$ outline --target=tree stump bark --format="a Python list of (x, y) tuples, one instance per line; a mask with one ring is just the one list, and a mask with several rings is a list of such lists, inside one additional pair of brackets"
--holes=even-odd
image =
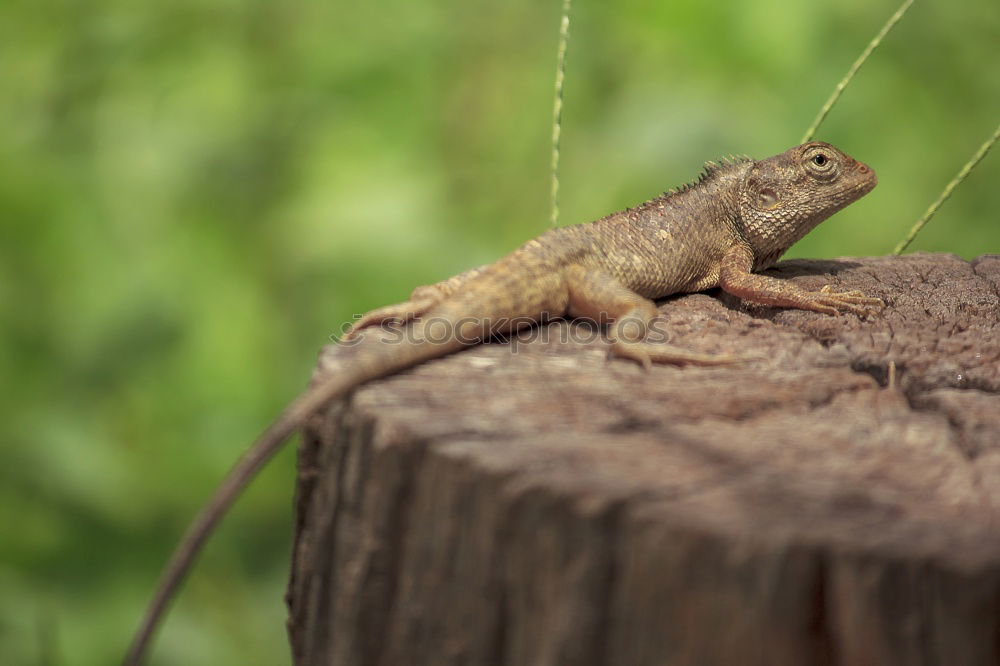
[[(791, 665), (1000, 665), (1000, 254), (966, 262), (955, 256), (920, 254), (903, 257), (784, 262), (770, 273), (810, 288), (858, 289), (887, 301), (884, 313), (867, 319), (746, 306), (718, 292), (673, 298), (662, 304), (675, 344), (700, 351), (762, 354), (767, 360), (722, 368), (659, 366), (648, 372), (625, 360), (608, 361), (600, 331), (585, 323), (561, 321), (457, 354), (363, 387), (312, 421), (301, 442), (294, 560), (288, 595), (290, 635), (296, 664), (375, 665)], [(344, 351), (331, 347), (322, 362), (335, 364)]]

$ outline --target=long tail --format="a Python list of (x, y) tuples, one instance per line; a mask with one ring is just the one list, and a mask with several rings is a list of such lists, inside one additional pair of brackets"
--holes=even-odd
[(172, 599), (207, 539), (238, 496), (260, 469), (282, 446), (288, 437), (303, 424), (308, 417), (329, 402), (363, 383), (456, 351), (465, 345), (453, 336), (444, 341), (430, 342), (422, 334), (423, 326), (407, 328), (411, 335), (395, 344), (388, 342), (371, 343), (363, 342), (356, 350), (357, 356), (351, 360), (347, 371), (320, 380), (290, 403), (282, 413), (257, 439), (232, 469), (189, 527), (174, 551), (162, 574), (154, 596), (134, 637), (124, 660), (125, 666), (138, 666), (145, 658), (151, 639)]

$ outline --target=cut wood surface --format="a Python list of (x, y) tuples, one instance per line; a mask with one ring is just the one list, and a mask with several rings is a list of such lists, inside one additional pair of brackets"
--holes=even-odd
[[(312, 420), (301, 444), (289, 627), (296, 664), (351, 665), (790, 665), (1000, 665), (1000, 255), (966, 261), (950, 255), (914, 254), (903, 257), (786, 261), (768, 273), (813, 289), (860, 290), (885, 300), (886, 310), (868, 319), (746, 306), (718, 291), (672, 298), (661, 304), (674, 345), (706, 352), (759, 354), (763, 360), (725, 367), (658, 366), (647, 372), (632, 362), (606, 359), (608, 346), (594, 326), (565, 320), (458, 353), (359, 389)], [(320, 362), (332, 369), (349, 357), (349, 350), (330, 347)]]

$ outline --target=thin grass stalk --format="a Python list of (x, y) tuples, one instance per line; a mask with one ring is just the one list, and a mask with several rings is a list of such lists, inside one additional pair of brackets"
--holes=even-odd
[(900, 20), (912, 4), (914, 0), (905, 0), (872, 40), (851, 67), (845, 76), (838, 84), (833, 92), (818, 114), (814, 121), (799, 143), (805, 143), (811, 140), (820, 126), (839, 99), (844, 90), (871, 54), (881, 43), (884, 38)]
[(920, 219), (913, 225), (905, 239), (896, 246), (893, 253), (898, 256), (907, 248), (921, 230), (934, 215), (940, 207), (951, 195), (953, 191), (971, 172), (986, 155), (1000, 137), (1000, 124), (993, 133), (979, 148), (972, 158), (966, 163), (958, 173), (945, 187), (939, 196), (928, 208)]
[(558, 226), (559, 212), (559, 170), (561, 129), (566, 56), (569, 36), (569, 18), (571, 6), (571, 0), (564, 0), (561, 19), (554, 90), (551, 168), (551, 199), (550, 220), (553, 227)]

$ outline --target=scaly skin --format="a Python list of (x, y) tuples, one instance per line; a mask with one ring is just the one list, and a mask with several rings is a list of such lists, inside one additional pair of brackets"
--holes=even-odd
[(567, 314), (611, 323), (612, 352), (647, 364), (651, 361), (708, 363), (732, 361), (732, 357), (710, 357), (643, 342), (647, 328), (658, 313), (652, 300), (676, 293), (698, 291), (718, 286), (748, 302), (813, 310), (830, 314), (843, 310), (862, 314), (882, 303), (858, 293), (806, 292), (791, 284), (751, 273), (772, 266), (788, 248), (826, 218), (870, 191), (878, 183), (873, 170), (826, 143), (814, 142), (759, 162), (744, 159), (709, 165), (698, 182), (595, 222), (552, 230), (491, 265), (469, 271), (438, 284), (416, 288), (408, 302), (371, 311), (354, 325), (347, 338), (374, 324), (408, 323), (417, 316), (453, 326), (457, 318), (471, 319), (464, 337), (478, 341), (493, 334)]
[(646, 335), (658, 312), (653, 299), (717, 286), (747, 302), (836, 314), (842, 310), (862, 315), (882, 306), (881, 300), (856, 292), (806, 291), (793, 284), (754, 273), (773, 265), (787, 249), (822, 221), (872, 190), (878, 182), (873, 170), (826, 143), (812, 141), (762, 161), (740, 159), (708, 164), (699, 180), (643, 204), (590, 223), (551, 230), (494, 263), (415, 290), (407, 302), (373, 310), (357, 321), (344, 338), (355, 338), (374, 325), (392, 324), (407, 327), (404, 343), (382, 344), (377, 340), (364, 342), (353, 349), (347, 370), (321, 379), (294, 401), (248, 450), (189, 528), (165, 570), (155, 596), (124, 662), (139, 665), (160, 617), (212, 529), (250, 479), (311, 413), (360, 384), (456, 351), (500, 333), (563, 316), (584, 317), (608, 324), (612, 353), (649, 366), (652, 362), (715, 364), (750, 360), (742, 357), (706, 355), (646, 341)]

